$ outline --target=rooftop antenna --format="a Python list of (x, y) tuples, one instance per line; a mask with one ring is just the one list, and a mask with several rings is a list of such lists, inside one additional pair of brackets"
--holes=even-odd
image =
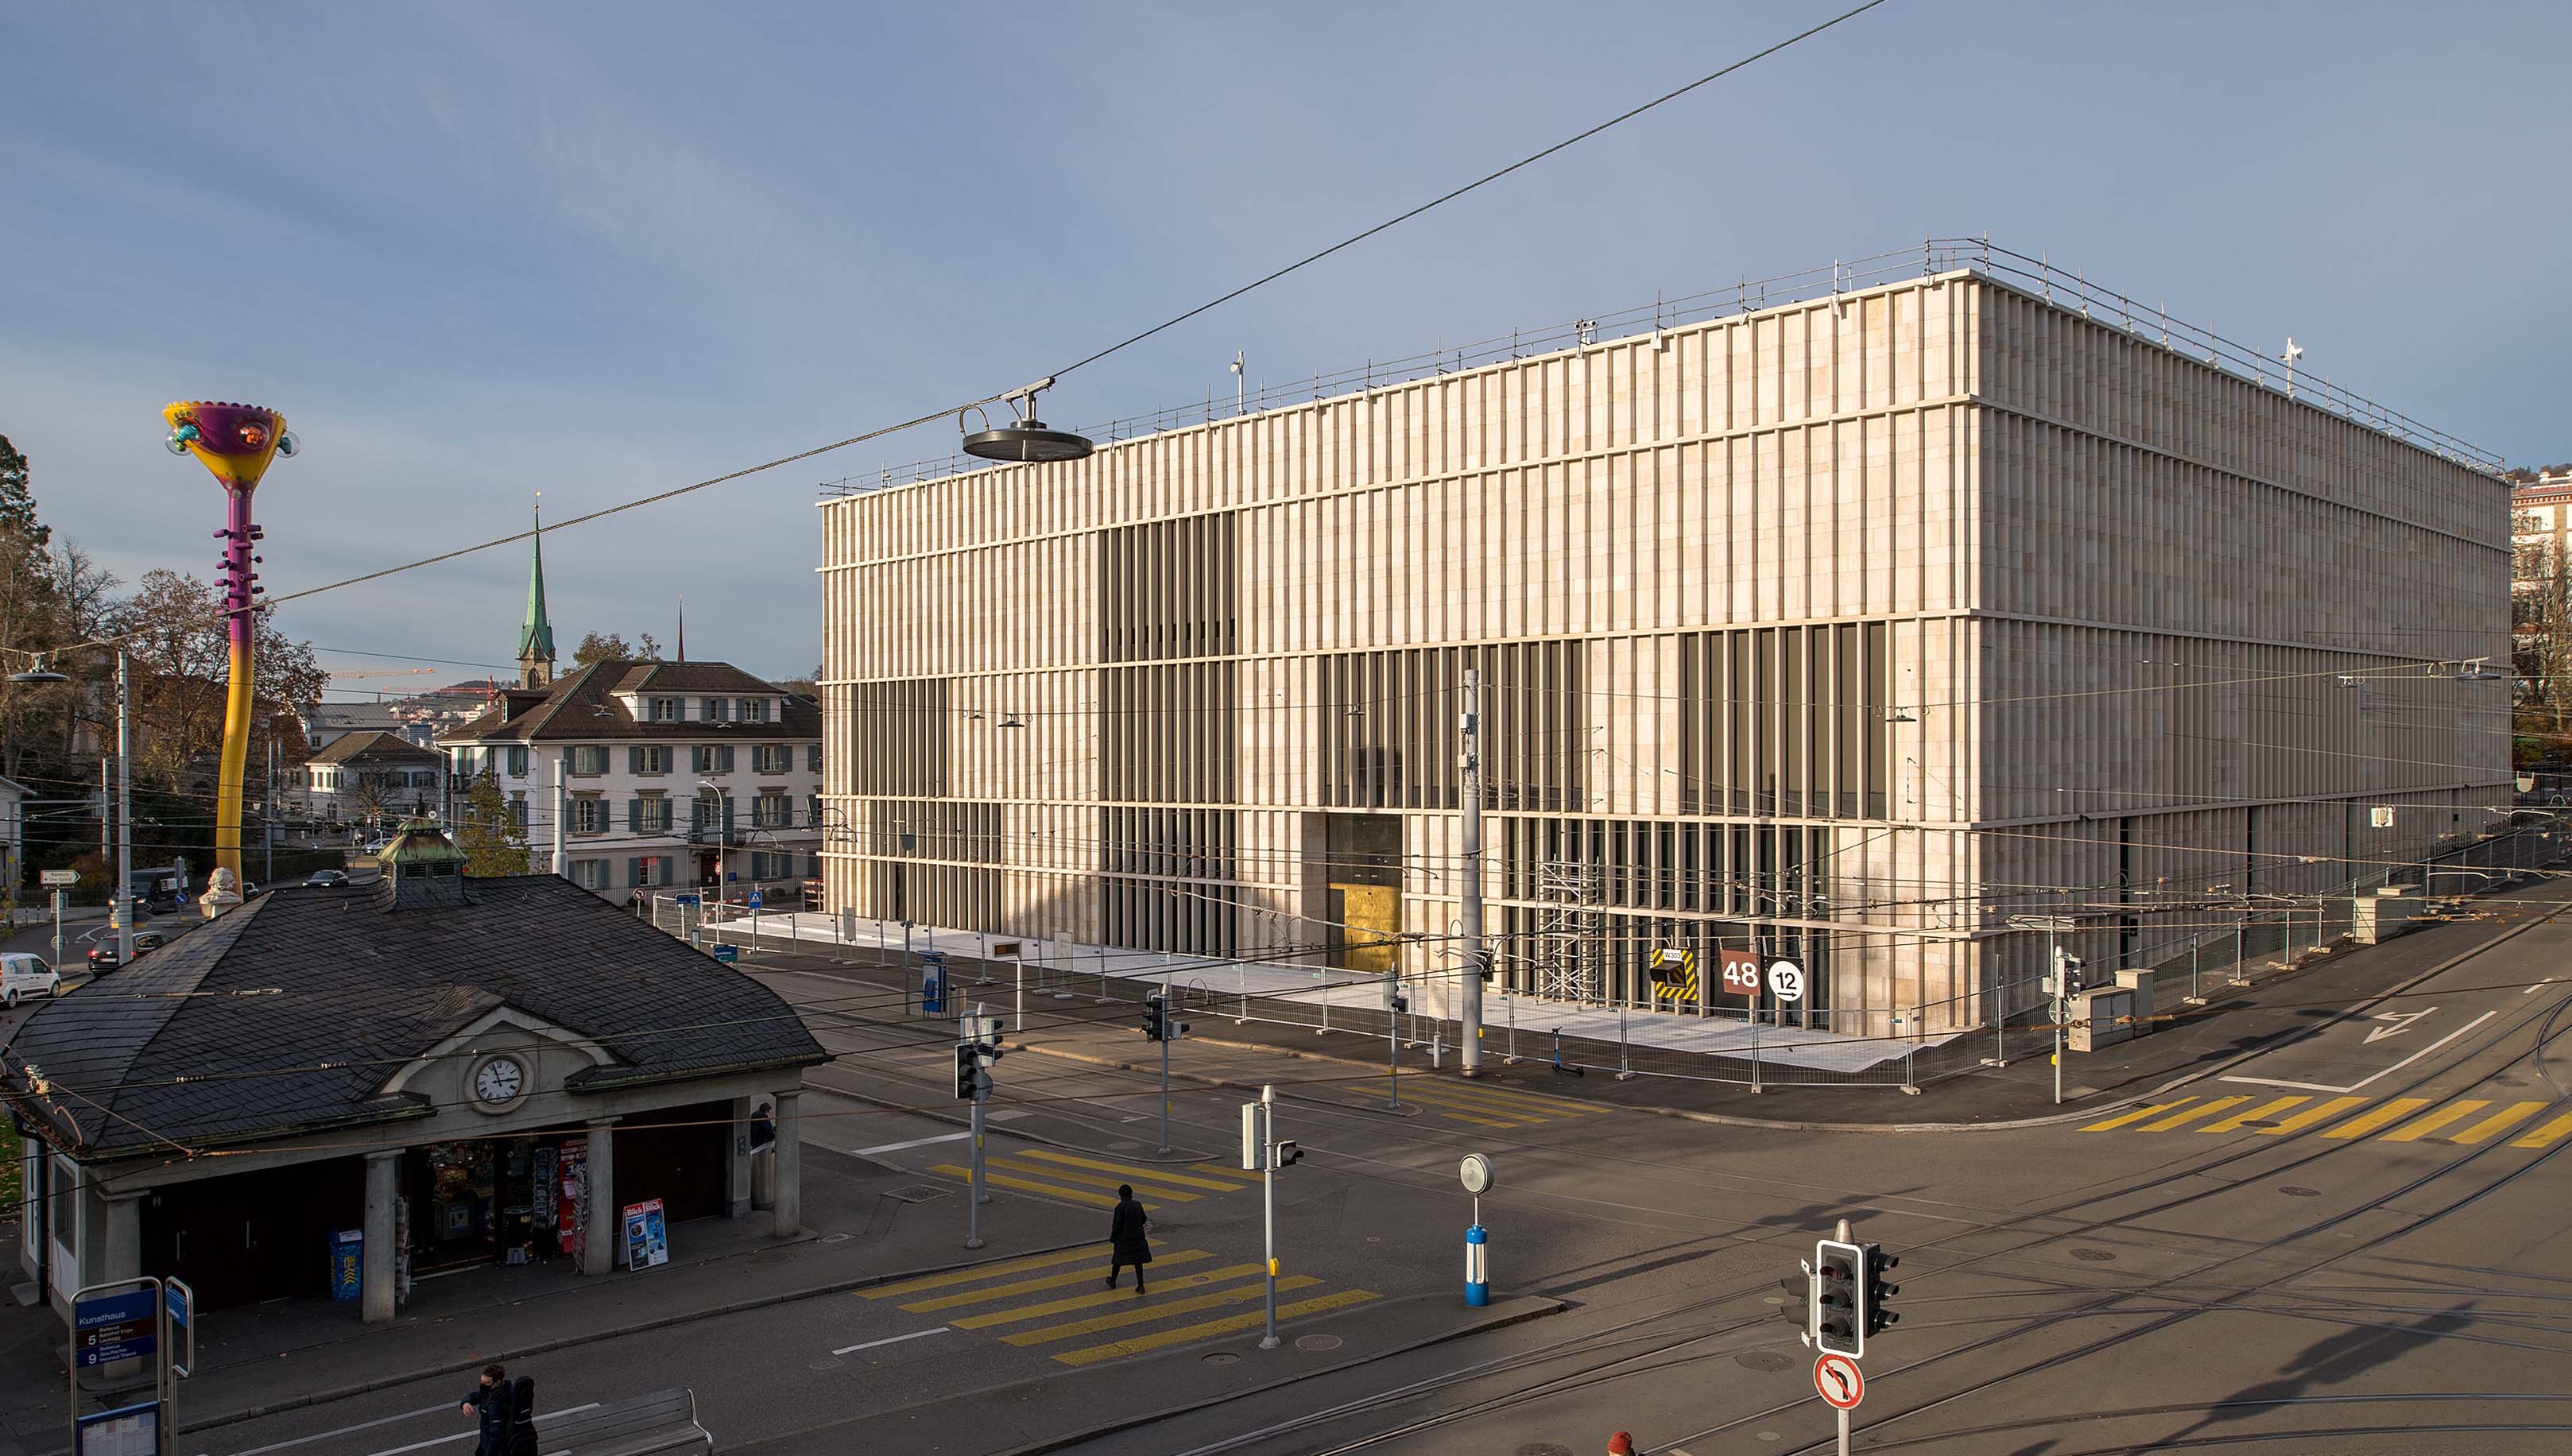
[(2294, 364), (2304, 352), (2289, 335), (2281, 359), (2285, 365), (2285, 390), (2290, 398), (2294, 396)]
[(684, 642), (684, 593), (678, 593), (678, 619), (675, 649), (676, 661), (683, 663), (686, 661)]
[(1238, 351), (1230, 365), (1230, 371), (1236, 376), (1236, 414), (1244, 412), (1246, 380), (1245, 358), (1242, 352)]

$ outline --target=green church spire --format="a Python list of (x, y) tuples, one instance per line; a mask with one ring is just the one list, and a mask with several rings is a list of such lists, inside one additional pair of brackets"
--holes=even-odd
[(541, 509), (539, 496), (536, 513), (527, 604), (518, 653), (522, 687), (534, 688), (549, 686), (552, 680), (555, 646), (545, 601), (541, 543)]

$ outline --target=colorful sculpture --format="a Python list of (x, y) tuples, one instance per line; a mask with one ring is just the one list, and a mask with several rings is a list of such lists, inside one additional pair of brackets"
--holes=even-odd
[(192, 454), (214, 474), (227, 492), (227, 524), (214, 534), (226, 541), (222, 572), (229, 640), (227, 712), (220, 762), (215, 841), (216, 864), (238, 880), (242, 872), (242, 828), (247, 757), (255, 704), (255, 605), (264, 588), (256, 585), (254, 544), (264, 533), (252, 522), (251, 497), (275, 455), (295, 455), (298, 446), (281, 413), (261, 406), (213, 401), (175, 401), (164, 408), (172, 454)]

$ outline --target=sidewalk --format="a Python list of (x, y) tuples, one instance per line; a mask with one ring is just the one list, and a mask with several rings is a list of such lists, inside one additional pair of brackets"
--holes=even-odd
[[(674, 1263), (643, 1271), (585, 1278), (559, 1259), (515, 1267), (487, 1264), (419, 1281), (401, 1315), (388, 1325), (361, 1325), (354, 1304), (292, 1297), (208, 1314), (200, 1330), (199, 1374), (181, 1386), (179, 1428), (191, 1436), (244, 1418), (329, 1400), (694, 1319), (823, 1295), (903, 1276), (1096, 1241), (1063, 1239), (1059, 1210), (1035, 1199), (1002, 1199), (981, 1209), (990, 1250), (969, 1255), (962, 1248), (964, 1204), (954, 1188), (916, 1204), (893, 1196), (922, 1182), (901, 1169), (815, 1148), (805, 1156), (807, 1230), (799, 1239), (774, 1238), (766, 1213), (682, 1222), (671, 1229)], [(57, 1451), (67, 1443), (62, 1326), (49, 1311), (0, 1307), (0, 1456)], [(108, 1392), (83, 1391), (84, 1409), (99, 1409)]]
[[(2249, 985), (2205, 977), (2206, 1007), (2184, 1006), (2185, 980), (2167, 984), (2154, 1033), (2090, 1054), (2065, 1054), (2063, 1106), (2054, 1103), (2054, 1068), (2035, 1038), (2013, 1027), (2007, 1067), (1985, 1066), (1921, 1086), (1915, 1096), (1894, 1086), (1779, 1086), (1756, 1093), (1743, 1086), (1644, 1072), (1624, 1081), (1594, 1063), (1585, 1077), (1554, 1075), (1542, 1041), (1525, 1039), (1520, 1062), (1511, 1066), (1487, 1037), (1486, 1078), (1491, 1082), (1663, 1114), (1755, 1126), (1888, 1131), (1991, 1127), (2096, 1112), (2221, 1068), (2325, 1021), (2349, 1004), (2385, 994), (2445, 963), (2534, 924), (2545, 907), (2572, 906), (2572, 882), (2543, 881), (2505, 893), (2540, 910), (2508, 924), (2468, 917), (2434, 923), (2375, 947), (2342, 944), (2322, 954), (2304, 953), (2290, 968), (2276, 955), (2252, 955)], [(974, 985), (982, 965), (965, 955), (949, 960), (957, 986), (1011, 1020), (1008, 1041), (1032, 1051), (1157, 1075), (1155, 1049), (1136, 1030), (1135, 1001), (1159, 985), (1108, 978), (1104, 1004), (1093, 980), (1066, 999), (1030, 991), (1026, 999), (1032, 1033), (1014, 1024), (1010, 961), (988, 962), (995, 979), (989, 991)], [(1371, 1035), (1235, 1019), (1220, 1000), (1183, 1007), (1192, 1042), (1339, 1066), (1381, 1078), (1389, 1049), (1381, 1024)], [(903, 979), (900, 964), (869, 966), (864, 949), (853, 964), (835, 965), (822, 955), (744, 954), (761, 968), (823, 969), (890, 987)], [(1455, 1048), (1446, 1047), (1436, 1069), (1429, 1049), (1407, 1046), (1400, 1058), (1404, 1076), (1455, 1073)], [(1988, 1030), (1959, 1037), (1959, 1052), (1992, 1039)], [(1180, 1067), (1174, 1080), (1211, 1082)]]

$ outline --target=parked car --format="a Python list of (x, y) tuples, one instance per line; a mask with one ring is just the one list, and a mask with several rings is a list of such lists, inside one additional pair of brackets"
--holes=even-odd
[[(86, 955), (93, 974), (102, 974), (121, 965), (118, 939), (109, 937), (94, 944)], [(133, 956), (138, 959), (145, 953), (165, 945), (169, 937), (165, 932), (150, 930), (138, 930), (132, 933)]]
[(25, 1001), (62, 995), (63, 988), (62, 976), (40, 957), (24, 953), (0, 954), (0, 1006), (13, 1009)]
[(310, 888), (336, 889), (346, 887), (349, 883), (347, 875), (343, 871), (334, 869), (324, 869), (314, 872), (305, 883)]

